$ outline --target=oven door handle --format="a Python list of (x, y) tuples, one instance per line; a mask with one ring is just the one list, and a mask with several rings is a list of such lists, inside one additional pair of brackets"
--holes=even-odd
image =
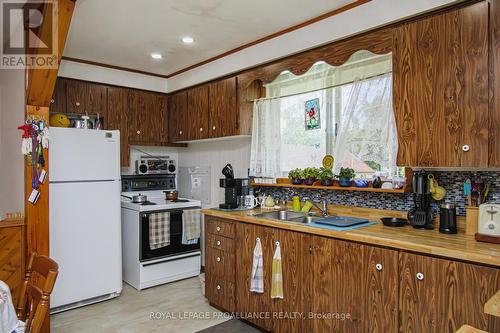
[(198, 251), (196, 252), (190, 253), (184, 254), (186, 255), (181, 255), (173, 257), (168, 257), (163, 260), (156, 261), (148, 263), (148, 262), (142, 264), (143, 267), (145, 267), (163, 263), (171, 261), (175, 261), (184, 259), (197, 256), (199, 256), (202, 254)]

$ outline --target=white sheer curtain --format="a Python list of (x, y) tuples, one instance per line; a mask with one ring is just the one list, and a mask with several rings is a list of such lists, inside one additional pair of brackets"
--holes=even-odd
[(280, 176), (280, 163), (281, 159), (280, 148), (281, 144), (280, 123), (280, 99), (268, 99), (266, 100), (258, 100), (254, 102), (253, 111), (253, 119), (250, 168), (250, 175), (255, 177), (270, 178), (274, 178)]
[(358, 81), (349, 86), (345, 87), (347, 96), (346, 102), (342, 109), (341, 121), (339, 124), (338, 133), (334, 149), (335, 166), (334, 173), (338, 173), (341, 167), (351, 166), (350, 159), (354, 157), (361, 161), (372, 161), (390, 168), (390, 174), (394, 174), (396, 170), (396, 160), (398, 148), (398, 143), (395, 119), (392, 107), (392, 74), (385, 75), (370, 79)]

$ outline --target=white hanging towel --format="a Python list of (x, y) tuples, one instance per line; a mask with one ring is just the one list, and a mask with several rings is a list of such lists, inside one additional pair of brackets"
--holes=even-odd
[(255, 247), (253, 253), (253, 260), (251, 278), (251, 283), (250, 292), (259, 293), (264, 293), (263, 267), (263, 253), (260, 238), (257, 238)]
[(271, 294), (271, 298), (277, 298), (282, 299), (284, 298), (283, 293), (283, 284), (282, 263), (280, 243), (276, 241), (276, 249), (273, 257), (272, 268), (272, 275)]

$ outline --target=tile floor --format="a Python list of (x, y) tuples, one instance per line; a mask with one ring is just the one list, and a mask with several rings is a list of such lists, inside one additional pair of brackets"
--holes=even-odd
[[(172, 332), (193, 333), (229, 320), (227, 316), (209, 305), (206, 299), (202, 294), (199, 278), (197, 277), (143, 290), (139, 292), (125, 283), (120, 297), (104, 302), (56, 314), (51, 316), (51, 332), (56, 333), (133, 333), (138, 332), (145, 333), (152, 332), (165, 333)], [(188, 315), (184, 312), (190, 312), (198, 316), (206, 313), (208, 318), (204, 319), (186, 319)], [(157, 312), (157, 316), (163, 316), (163, 319), (151, 319), (151, 312)]]

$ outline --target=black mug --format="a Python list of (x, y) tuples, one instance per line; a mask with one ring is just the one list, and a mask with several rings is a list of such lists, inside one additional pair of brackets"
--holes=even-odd
[(447, 234), (457, 234), (456, 215), (456, 209), (455, 205), (451, 204), (443, 204), (440, 208), (440, 219), (439, 232)]

